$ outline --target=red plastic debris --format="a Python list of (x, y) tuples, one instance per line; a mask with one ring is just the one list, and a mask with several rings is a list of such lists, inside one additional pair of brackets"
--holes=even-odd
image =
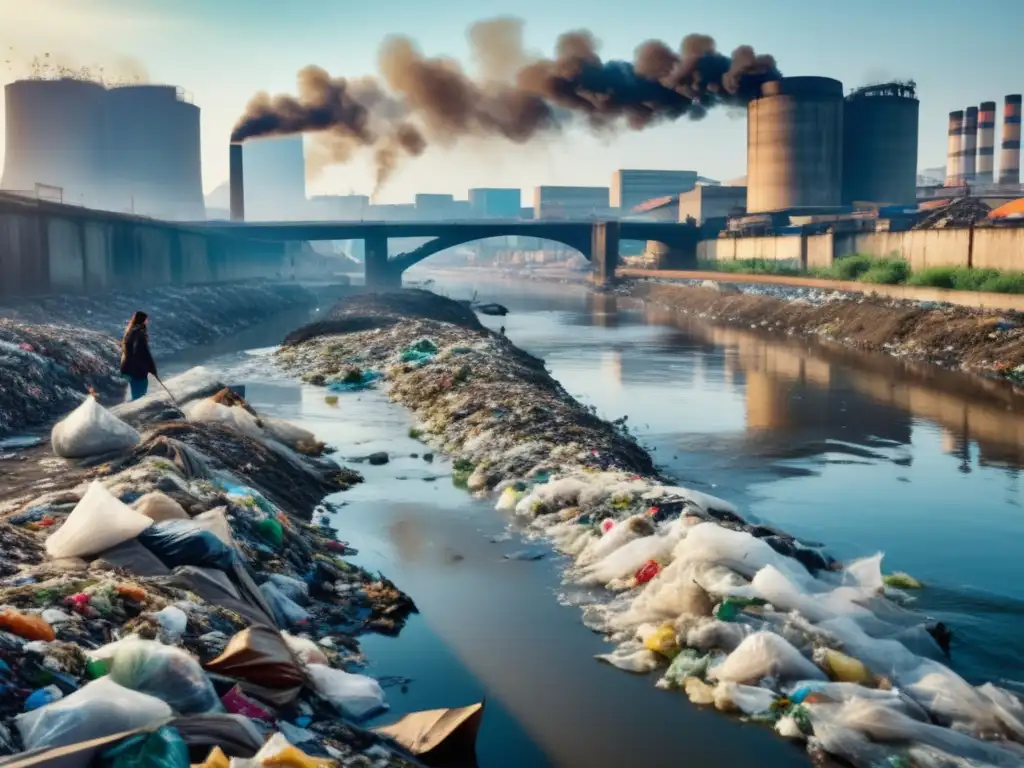
[(341, 552), (345, 551), (346, 547), (344, 543), (334, 540), (326, 542), (326, 548), (332, 551)]
[(652, 506), (647, 509), (646, 514), (649, 516), (653, 516), (657, 514), (659, 510), (660, 509), (656, 506)]
[(644, 584), (652, 580), (661, 571), (661, 564), (654, 560), (648, 560), (637, 572), (635, 577), (638, 584)]
[(614, 520), (610, 518), (607, 518), (601, 522), (601, 528), (602, 532), (606, 534), (614, 528), (615, 524)]

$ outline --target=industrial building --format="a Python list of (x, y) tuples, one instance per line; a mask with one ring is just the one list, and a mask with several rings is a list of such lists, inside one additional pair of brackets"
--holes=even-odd
[(678, 221), (684, 223), (690, 220), (702, 227), (710, 223), (720, 222), (724, 228), (725, 218), (745, 212), (747, 201), (747, 186), (708, 186), (702, 185), (678, 196)]
[(21, 193), (35, 193), (39, 186), (55, 187), (64, 202), (171, 219), (202, 219), (205, 215), (201, 177), (200, 111), (178, 87), (158, 85), (136, 85), (108, 88), (100, 84), (71, 78), (20, 80), (5, 86), (6, 117), (5, 166), (0, 188)]
[(510, 188), (475, 188), (469, 190), (468, 197), (470, 212), (473, 217), (488, 218), (515, 219), (520, 218), (521, 204), (521, 190)]
[(623, 214), (651, 199), (675, 195), (692, 190), (697, 185), (698, 175), (696, 171), (676, 170), (616, 170), (612, 176), (609, 198), (609, 206)]
[(245, 218), (252, 221), (280, 221), (309, 219), (310, 215), (306, 194), (305, 154), (303, 136), (295, 135), (251, 139), (242, 144), (244, 175)]
[(568, 186), (539, 186), (534, 188), (534, 219), (576, 219), (607, 215), (609, 211), (609, 187)]
[(417, 193), (414, 197), (414, 203), (418, 219), (430, 220), (437, 219), (451, 219), (455, 217), (454, 196), (449, 194)]
[(965, 110), (956, 110), (949, 113), (947, 164), (944, 186), (952, 188), (970, 187), (1017, 188), (1020, 184), (1020, 135), (1022, 95), (1012, 94), (1004, 97), (1004, 104), (999, 172), (997, 176), (994, 168), (995, 142), (996, 103), (991, 101), (982, 102), (979, 107), (969, 107)]

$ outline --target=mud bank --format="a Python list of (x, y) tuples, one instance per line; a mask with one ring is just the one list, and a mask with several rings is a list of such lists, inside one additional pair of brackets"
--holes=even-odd
[(744, 515), (726, 500), (668, 483), (622, 425), (604, 423), (565, 393), (538, 361), (486, 329), (455, 303), (414, 291), (342, 301), (325, 322), (295, 333), (277, 354), (279, 365), (338, 396), (379, 385), (418, 417), (417, 436), (455, 458), (454, 482), (495, 501), (522, 528), (551, 542), (572, 561), (563, 575), (583, 609), (584, 622), (617, 646), (598, 658), (631, 673), (655, 674), (660, 687), (677, 691), (696, 705), (713, 707), (774, 728), (779, 736), (803, 742), (813, 757), (836, 756), (856, 765), (951, 765), (973, 760), (992, 765), (1019, 765), (1024, 758), (1024, 704), (1013, 694), (994, 685), (967, 681), (954, 672), (949, 630), (908, 607), (919, 584), (906, 574), (882, 574), (880, 554), (844, 563), (836, 562), (821, 544), (799, 541), (766, 523)]
[(1024, 384), (1024, 316), (1014, 313), (974, 310), (963, 307), (884, 299), (862, 294), (816, 291), (816, 301), (809, 300), (798, 292), (777, 291), (778, 297), (743, 291), (726, 283), (708, 287), (632, 280), (614, 289), (617, 295), (626, 295), (722, 324), (818, 339), (857, 349), (879, 352), (905, 359), (926, 362), (988, 378), (1004, 379), (1015, 384)]
[(357, 721), (387, 706), (381, 683), (357, 673), (364, 662), (357, 639), (367, 631), (396, 635), (416, 605), (383, 576), (367, 572), (345, 560), (354, 553), (328, 524), (324, 497), (362, 481), (361, 475), (319, 455), (321, 448), (298, 428), (254, 413), (243, 403), (227, 406), (206, 397), (222, 387), (213, 373), (199, 369), (167, 382), (190, 417), (184, 420), (171, 403), (156, 396), (103, 413), (92, 422), (104, 424), (105, 438), (125, 441), (124, 448), (70, 461), (39, 447), (23, 454), (35, 469), (18, 488), (6, 488), (0, 519), (0, 756), (32, 752), (31, 765), (65, 765), (54, 754), (61, 747), (83, 766), (111, 749), (164, 751), (168, 768), (202, 763), (216, 746), (230, 757), (263, 759), (285, 740), (307, 754), (355, 766), (415, 765), (393, 742), (360, 728)]
[(203, 345), (257, 325), (284, 312), (330, 304), (347, 290), (345, 286), (290, 283), (251, 282), (235, 284), (158, 289), (123, 294), (46, 297), (0, 307), (0, 435), (44, 424), (61, 412), (69, 411), (91, 387), (105, 398), (119, 397), (125, 387), (118, 370), (119, 354), (118, 343), (130, 314), (141, 308), (151, 316), (151, 344), (157, 359), (190, 347)]

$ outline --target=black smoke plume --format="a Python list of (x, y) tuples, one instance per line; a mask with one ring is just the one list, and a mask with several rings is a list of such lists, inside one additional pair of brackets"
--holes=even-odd
[(558, 37), (554, 58), (530, 57), (523, 48), (521, 20), (501, 18), (475, 23), (467, 33), (478, 74), (470, 75), (452, 58), (425, 56), (411, 38), (397, 36), (387, 38), (380, 47), (378, 76), (353, 79), (334, 77), (320, 67), (308, 66), (299, 72), (297, 96), (256, 94), (232, 133), (232, 142), (263, 136), (316, 133), (311, 159), (313, 169), (348, 160), (360, 149), (372, 150), (377, 166), (377, 186), (384, 184), (403, 156), (419, 156), (429, 144), (452, 145), (465, 136), (498, 137), (525, 144), (538, 135), (578, 123), (594, 131), (635, 130), (681, 118), (700, 119), (715, 106), (743, 106), (759, 94), (762, 83), (782, 77), (773, 58), (741, 45), (729, 57), (719, 52), (712, 37), (688, 34), (676, 50), (656, 39), (638, 45), (632, 62), (601, 59), (598, 42), (588, 30), (570, 31)]

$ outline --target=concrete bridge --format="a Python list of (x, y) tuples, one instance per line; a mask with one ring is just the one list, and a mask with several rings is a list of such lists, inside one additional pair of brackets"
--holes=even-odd
[[(607, 283), (613, 279), (618, 262), (620, 240), (656, 241), (664, 244), (678, 257), (677, 267), (694, 266), (699, 230), (693, 226), (668, 222), (597, 220), (468, 220), (464, 221), (400, 222), (368, 221), (334, 222), (207, 222), (190, 224), (192, 228), (232, 234), (250, 241), (277, 242), (339, 240), (364, 240), (366, 283), (376, 287), (399, 286), (405, 270), (439, 252), (460, 245), (482, 239), (505, 236), (526, 236), (558, 242), (578, 251), (593, 263), (596, 282)], [(415, 250), (389, 257), (388, 240), (392, 238), (434, 238)]]

